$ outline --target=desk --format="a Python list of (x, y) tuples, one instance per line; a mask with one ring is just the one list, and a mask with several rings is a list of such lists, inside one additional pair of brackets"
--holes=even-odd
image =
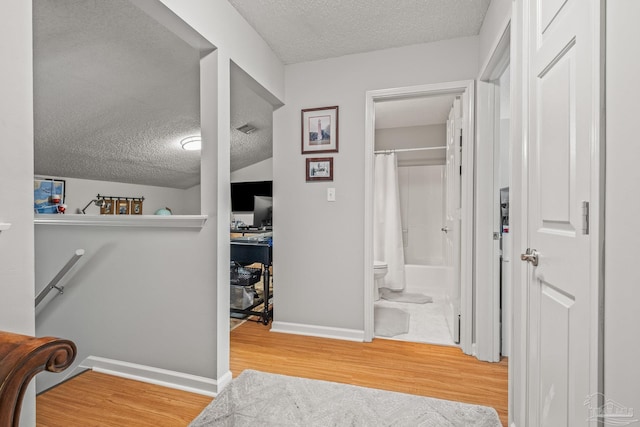
[[(270, 273), (269, 269), (272, 263), (272, 248), (270, 244), (266, 242), (254, 241), (239, 241), (231, 239), (230, 258), (231, 260), (243, 265), (258, 263), (262, 264), (263, 274), (263, 297), (255, 300), (252, 305), (245, 309), (230, 308), (231, 313), (260, 316), (263, 324), (267, 325), (272, 318), (273, 312), (270, 302), (273, 295), (270, 289)], [(256, 311), (253, 309), (264, 303), (263, 311)]]

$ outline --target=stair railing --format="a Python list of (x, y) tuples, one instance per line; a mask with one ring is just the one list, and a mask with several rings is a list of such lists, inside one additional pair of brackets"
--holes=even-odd
[(71, 269), (84, 254), (85, 253), (84, 249), (77, 249), (74, 254), (71, 258), (49, 283), (46, 287), (42, 289), (35, 299), (35, 306), (37, 307), (48, 294), (51, 290), (56, 289), (60, 295), (64, 293), (64, 286), (57, 286), (60, 281)]

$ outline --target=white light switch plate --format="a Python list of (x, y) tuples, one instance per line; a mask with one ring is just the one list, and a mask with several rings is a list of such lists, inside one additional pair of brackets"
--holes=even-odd
[(335, 188), (327, 188), (327, 201), (334, 202), (336, 199)]

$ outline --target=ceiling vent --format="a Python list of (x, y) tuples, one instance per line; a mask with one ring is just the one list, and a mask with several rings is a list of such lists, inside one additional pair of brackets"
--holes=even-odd
[(244, 125), (237, 128), (237, 130), (246, 134), (250, 134), (257, 130), (255, 127), (247, 123), (247, 124)]

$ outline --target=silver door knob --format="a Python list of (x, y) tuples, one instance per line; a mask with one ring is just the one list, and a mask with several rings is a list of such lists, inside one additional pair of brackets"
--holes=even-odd
[(446, 233), (448, 233), (449, 229), (446, 225), (445, 227), (442, 227), (441, 230), (442, 231)]
[(523, 254), (521, 254), (521, 260), (524, 261), (530, 262), (533, 266), (538, 266), (539, 260), (539, 253), (534, 249), (527, 248), (526, 252)]

